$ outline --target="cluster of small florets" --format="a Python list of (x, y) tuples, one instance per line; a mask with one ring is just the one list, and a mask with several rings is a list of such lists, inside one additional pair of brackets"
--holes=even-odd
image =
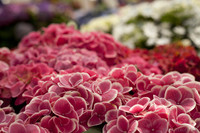
[[(73, 28), (62, 25), (52, 25), (45, 29), (43, 33), (32, 33), (23, 39), (18, 48), (13, 50), (3, 49), (0, 50), (0, 122), (0, 132), (18, 133), (30, 133), (33, 131), (37, 133), (81, 133), (94, 126), (103, 125), (103, 133), (112, 133), (137, 132), (141, 133), (148, 132), (174, 133), (185, 132), (198, 133), (200, 128), (200, 112), (199, 107), (200, 101), (200, 97), (199, 93), (200, 83), (195, 80), (194, 76), (185, 73), (171, 72), (164, 75), (160, 74), (161, 70), (155, 65), (148, 65), (144, 59), (130, 52), (129, 49), (114, 41), (112, 37), (102, 33), (93, 33), (83, 34)], [(141, 65), (142, 61), (150, 70)]]

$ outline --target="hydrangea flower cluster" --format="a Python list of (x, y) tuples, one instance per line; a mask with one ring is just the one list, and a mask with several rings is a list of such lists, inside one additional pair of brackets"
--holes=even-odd
[(155, 65), (149, 64), (144, 58), (137, 55), (116, 41), (110, 36), (106, 34), (96, 32), (84, 34), (74, 29), (63, 24), (60, 25), (54, 24), (44, 29), (44, 32), (33, 32), (24, 38), (17, 49), (10, 50), (5, 48), (0, 49), (0, 132), (5, 133), (30, 133), (33, 131), (37, 133), (81, 133), (88, 130), (93, 127), (103, 125), (102, 132), (107, 133), (122, 133), (126, 132), (137, 133), (155, 132), (168, 133), (178, 133), (182, 132), (195, 133), (199, 133), (200, 127), (200, 112), (199, 108), (200, 102), (200, 82), (196, 81), (193, 75), (186, 73), (171, 72), (164, 75), (160, 74), (161, 70)]
[(157, 64), (160, 69), (163, 72), (161, 73), (166, 73), (172, 71), (177, 71), (181, 73), (186, 73), (186, 72), (191, 74), (194, 75), (197, 81), (200, 81), (200, 69), (199, 71), (200, 63), (200, 58), (197, 53), (195, 49), (191, 46), (184, 46), (181, 44), (168, 44), (170, 45), (158, 46), (153, 49), (149, 50), (137, 49), (133, 50), (133, 53), (140, 56), (141, 57), (145, 60), (149, 62), (149, 64)]

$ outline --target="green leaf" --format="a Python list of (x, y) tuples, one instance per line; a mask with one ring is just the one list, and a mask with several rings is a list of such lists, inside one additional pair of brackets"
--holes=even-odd
[(102, 131), (100, 130), (103, 130), (98, 127), (91, 127), (90, 129), (82, 133), (102, 133)]

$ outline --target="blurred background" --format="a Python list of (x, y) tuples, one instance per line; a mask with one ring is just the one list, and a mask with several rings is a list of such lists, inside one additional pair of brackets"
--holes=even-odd
[[(22, 37), (32, 31), (38, 30), (42, 27), (48, 26), (51, 23), (75, 23), (78, 27), (89, 22), (92, 18), (112, 13), (116, 12), (119, 8), (124, 6), (128, 4), (133, 4), (146, 1), (144, 0), (0, 0), (0, 45), (1, 47), (5, 46), (11, 48), (13, 48), (17, 46)], [(145, 0), (149, 2), (152, 0)]]

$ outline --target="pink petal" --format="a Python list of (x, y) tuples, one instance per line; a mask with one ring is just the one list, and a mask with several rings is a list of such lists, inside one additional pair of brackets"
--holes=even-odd
[(127, 69), (126, 67), (126, 72), (133, 71), (133, 72), (137, 72), (137, 68), (133, 65), (128, 65)]
[(76, 126), (75, 122), (72, 120), (64, 118), (66, 119), (63, 119), (55, 118), (54, 121), (57, 128), (58, 126), (58, 129), (62, 132), (69, 133), (75, 130)]
[(194, 96), (192, 90), (190, 88), (183, 86), (181, 86), (177, 88), (180, 90), (180, 91), (182, 95), (182, 100), (186, 99), (187, 98), (194, 98)]
[(141, 133), (151, 133), (152, 126), (152, 122), (150, 120), (144, 119), (142, 119), (138, 121), (138, 131)]
[(138, 127), (138, 121), (136, 121), (132, 123), (129, 129), (128, 133), (135, 133)]
[(141, 80), (136, 83), (136, 87), (138, 90), (139, 91), (145, 91), (146, 83), (142, 80)]
[(9, 133), (26, 133), (26, 130), (23, 124), (17, 123), (15, 122), (11, 124), (9, 128)]
[(45, 109), (49, 110), (49, 114), (51, 111), (51, 106), (48, 100), (44, 100), (39, 106), (39, 108), (38, 106), (39, 110), (44, 110)]
[(155, 131), (156, 133), (156, 131), (162, 133), (167, 133), (168, 129), (168, 123), (166, 119), (158, 119), (153, 122), (153, 127), (152, 127)]
[(191, 117), (187, 114), (180, 114), (179, 116), (178, 114), (177, 121), (178, 123), (183, 124), (183, 123), (190, 124), (192, 125), (192, 121)]
[(99, 89), (101, 90), (102, 94), (108, 91), (109, 89), (110, 91), (111, 86), (111, 82), (108, 80), (107, 80), (100, 82), (98, 85)]
[(112, 127), (106, 132), (109, 133), (124, 133), (118, 129), (116, 125)]
[(145, 106), (147, 106), (149, 104), (150, 98), (146, 97), (144, 97), (140, 99), (137, 103), (138, 104)]
[(61, 98), (59, 99), (54, 103), (53, 110), (56, 114), (59, 114), (65, 116), (65, 115), (70, 113), (72, 111), (72, 107), (69, 102), (69, 101), (64, 98)]
[(89, 120), (88, 119), (88, 124), (86, 124), (90, 127), (102, 124), (103, 122), (97, 115), (99, 114), (94, 114), (94, 116), (93, 114)]
[(186, 98), (188, 99), (184, 99), (181, 103), (181, 105), (185, 110), (186, 112), (190, 112), (191, 111), (195, 108), (196, 104), (197, 103), (193, 100), (195, 99), (190, 98)]
[(144, 110), (145, 108), (141, 105), (137, 104), (133, 106), (132, 106), (129, 110), (130, 113), (135, 114), (133, 113), (138, 113)]
[(128, 122), (127, 118), (122, 115), (118, 117), (117, 122), (117, 127), (120, 131), (125, 132), (123, 131), (128, 131), (129, 125), (129, 120)]
[(114, 89), (115, 89), (119, 92), (122, 92), (123, 91), (123, 87), (120, 83), (116, 82), (113, 83), (111, 88)]
[(140, 100), (139, 99), (138, 97), (135, 97), (133, 98), (126, 103), (127, 106), (131, 107), (136, 104), (138, 104), (136, 103)]
[(134, 83), (135, 82), (137, 78), (137, 74), (135, 72), (131, 72), (131, 71), (127, 73), (126, 72), (125, 78), (127, 78), (133, 85)]
[(37, 126), (32, 124), (28, 124), (24, 127), (26, 127), (26, 133), (40, 133), (40, 128)]
[(108, 124), (109, 121), (117, 119), (117, 112), (118, 114), (117, 110), (109, 110), (106, 114), (105, 116), (105, 120)]
[(1, 108), (0, 110), (0, 123), (4, 123), (3, 122), (5, 119), (6, 118), (5, 113)]
[(94, 110), (92, 111), (99, 115), (104, 115), (106, 111), (106, 107), (101, 103), (97, 103), (94, 105)]
[(118, 95), (118, 91), (113, 89), (112, 89), (108, 91), (102, 95), (102, 101), (105, 101), (110, 102), (114, 100), (117, 96)]
[(114, 78), (118, 78), (122, 76), (123, 74), (123, 73), (122, 69), (118, 68), (115, 68), (111, 70), (109, 74), (110, 75)]
[(169, 99), (175, 101), (176, 103), (180, 103), (178, 102), (180, 101), (182, 96), (180, 91), (173, 87), (168, 87), (165, 93), (165, 97), (168, 101)]
[(185, 126), (183, 126), (176, 128), (174, 131), (174, 133), (189, 133), (189, 127)]
[(150, 114), (146, 114), (144, 118), (150, 120), (152, 122), (158, 119), (160, 119), (160, 118), (157, 114), (153, 113), (148, 113)]
[(76, 86), (82, 82), (83, 82), (83, 78), (81, 74), (80, 73), (76, 73), (72, 75), (69, 79), (69, 81), (72, 86), (72, 87)]
[(61, 84), (58, 83), (58, 86), (61, 87), (71, 87), (69, 84), (69, 76), (67, 75), (63, 75), (59, 77), (59, 80)]

